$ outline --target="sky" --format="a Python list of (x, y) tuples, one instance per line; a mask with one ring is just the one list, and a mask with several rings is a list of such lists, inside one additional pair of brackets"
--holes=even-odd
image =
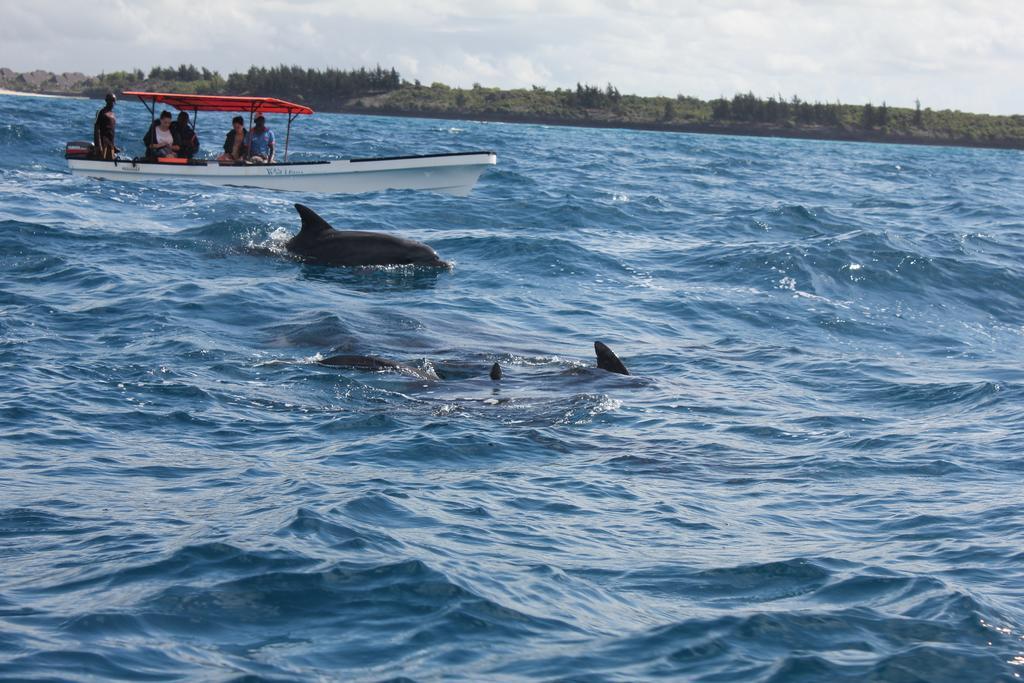
[(456, 85), (575, 87), (575, 83), (613, 84), (623, 93), (711, 98), (749, 91), (761, 96), (798, 94), (803, 99), (912, 106), (917, 98), (927, 108), (1024, 115), (1024, 0), (727, 0), (691, 2), (684, 0), (439, 0), (400, 2), (393, 0), (219, 0), (174, 2), (170, 0), (0, 0), (0, 65), (17, 70), (80, 71), (86, 73), (189, 63), (227, 73), (256, 65), (295, 64), (307, 67), (395, 66), (405, 79)]

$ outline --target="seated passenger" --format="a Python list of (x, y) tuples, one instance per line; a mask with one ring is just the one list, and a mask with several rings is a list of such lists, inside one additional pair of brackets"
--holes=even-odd
[(159, 119), (154, 121), (143, 140), (146, 147), (146, 157), (151, 159), (162, 158), (175, 158), (178, 147), (171, 131), (171, 113), (165, 110), (161, 112)]
[(170, 130), (174, 138), (174, 142), (177, 146), (177, 156), (188, 159), (192, 158), (199, 148), (199, 140), (194, 130), (189, 124), (189, 115), (185, 112), (180, 112), (175, 123), (171, 124)]
[(251, 163), (266, 164), (274, 163), (275, 140), (273, 132), (265, 127), (265, 117), (261, 115), (255, 119), (254, 129), (246, 137), (246, 147), (248, 151), (248, 158)]
[(223, 147), (224, 151), (218, 158), (218, 161), (225, 162), (236, 162), (243, 161), (245, 157), (245, 139), (248, 133), (244, 126), (244, 120), (242, 116), (235, 116), (232, 121), (232, 129), (227, 133)]

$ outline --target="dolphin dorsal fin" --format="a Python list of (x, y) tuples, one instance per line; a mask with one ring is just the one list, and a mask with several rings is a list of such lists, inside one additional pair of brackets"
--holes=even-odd
[(301, 229), (299, 235), (301, 237), (315, 237), (323, 233), (334, 229), (324, 219), (311, 209), (301, 204), (296, 203), (295, 207), (301, 218)]
[(597, 358), (597, 368), (611, 372), (626, 375), (630, 374), (623, 363), (609, 347), (600, 341), (595, 341), (594, 345)]

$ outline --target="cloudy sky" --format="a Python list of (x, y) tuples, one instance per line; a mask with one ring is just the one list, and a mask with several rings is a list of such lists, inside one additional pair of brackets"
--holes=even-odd
[(318, 67), (395, 66), (405, 78), (456, 85), (574, 86), (576, 82), (613, 83), (623, 92), (711, 97), (749, 90), (761, 95), (798, 93), (803, 98), (912, 105), (916, 97), (926, 106), (995, 113), (1024, 113), (1024, 2), (1020, 0), (730, 0), (691, 2), (683, 0), (435, 0), (407, 2), (392, 0), (209, 0), (205, 2), (160, 0), (0, 0), (0, 65), (20, 70), (82, 71), (86, 73), (187, 62), (227, 72), (250, 66), (284, 63)]

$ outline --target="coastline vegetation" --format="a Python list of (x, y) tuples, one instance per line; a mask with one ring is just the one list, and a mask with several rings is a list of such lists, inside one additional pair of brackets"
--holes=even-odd
[(708, 101), (680, 94), (676, 97), (623, 95), (617, 87), (578, 84), (573, 88), (490, 88), (475, 84), (469, 88), (455, 88), (442, 83), (425, 84), (404, 80), (394, 68), (311, 69), (295, 66), (251, 67), (245, 72), (234, 72), (225, 77), (207, 68), (184, 64), (177, 67), (154, 67), (147, 73), (139, 69), (106, 73), (91, 77), (80, 74), (15, 73), (7, 69), (0, 70), (0, 87), (52, 94), (70, 94), (101, 97), (108, 91), (143, 90), (205, 94), (263, 95), (292, 100), (325, 111), (537, 123), (827, 139), (998, 147), (1024, 149), (1024, 115), (1001, 116), (922, 108), (919, 101), (912, 107), (894, 107), (885, 102), (858, 105), (835, 102), (815, 102), (779, 95), (763, 98), (747, 92)]

